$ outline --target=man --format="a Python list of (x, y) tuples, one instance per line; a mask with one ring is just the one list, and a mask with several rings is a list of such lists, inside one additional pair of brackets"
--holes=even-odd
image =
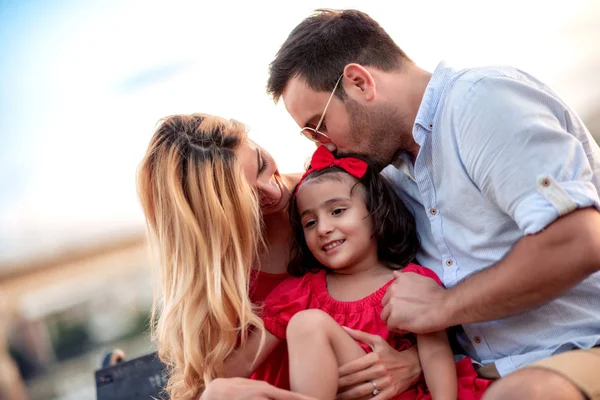
[(600, 399), (600, 324), (600, 198), (600, 150), (579, 118), (546, 86), (528, 74), (513, 68), (486, 68), (455, 70), (442, 62), (432, 74), (416, 66), (370, 16), (354, 10), (320, 10), (294, 28), (271, 64), (267, 90), (275, 100), (282, 98), (288, 111), (308, 138), (340, 153), (363, 153), (376, 161), (414, 211), (423, 248), (417, 260), (437, 273), (448, 289), (440, 289), (431, 281), (413, 274), (399, 274), (385, 297), (382, 317), (392, 329), (424, 333), (462, 324), (457, 339), (466, 353), (481, 364), (480, 375), (492, 378), (504, 377), (490, 387), (485, 399)]

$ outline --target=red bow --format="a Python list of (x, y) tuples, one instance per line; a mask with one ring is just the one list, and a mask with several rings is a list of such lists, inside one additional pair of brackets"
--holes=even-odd
[(296, 194), (302, 182), (310, 173), (328, 168), (336, 165), (351, 175), (359, 179), (363, 177), (367, 170), (368, 166), (366, 162), (357, 158), (349, 157), (336, 159), (332, 153), (324, 145), (320, 145), (314, 153), (311, 159), (311, 168), (304, 173), (299, 182), (296, 188)]

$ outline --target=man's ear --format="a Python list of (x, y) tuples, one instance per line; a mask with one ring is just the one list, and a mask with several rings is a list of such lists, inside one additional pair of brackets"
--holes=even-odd
[(343, 73), (344, 77), (342, 82), (345, 92), (353, 99), (360, 102), (370, 102), (375, 98), (376, 92), (376, 86), (373, 78), (369, 71), (359, 64), (353, 63), (346, 65)]

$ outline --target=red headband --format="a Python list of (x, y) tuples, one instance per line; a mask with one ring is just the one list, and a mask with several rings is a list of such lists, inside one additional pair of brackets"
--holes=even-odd
[(304, 173), (296, 187), (296, 196), (302, 182), (310, 173), (328, 168), (336, 165), (351, 175), (359, 179), (363, 177), (367, 170), (368, 166), (366, 162), (357, 158), (349, 157), (336, 159), (332, 153), (323, 144), (317, 148), (312, 157), (309, 170)]

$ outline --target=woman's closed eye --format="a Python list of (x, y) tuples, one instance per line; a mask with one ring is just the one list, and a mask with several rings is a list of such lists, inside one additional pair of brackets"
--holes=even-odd
[(262, 157), (261, 159), (261, 163), (262, 163), (259, 169), (259, 171), (258, 173), (260, 174), (266, 169), (269, 164), (269, 162), (266, 158)]

